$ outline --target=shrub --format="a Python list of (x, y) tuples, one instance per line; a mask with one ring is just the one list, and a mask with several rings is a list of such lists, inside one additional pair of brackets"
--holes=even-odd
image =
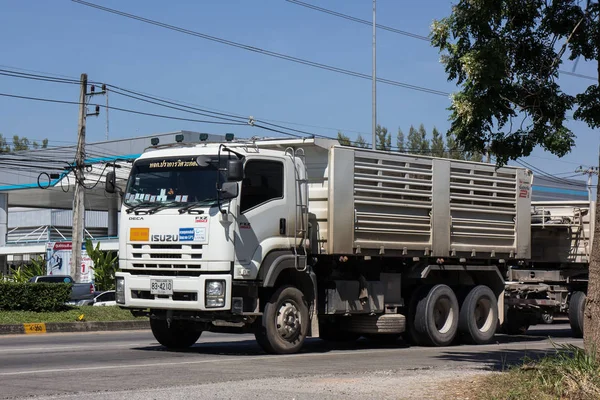
[(10, 310), (33, 311), (39, 312), (44, 311), (58, 311), (66, 308), (65, 303), (70, 300), (71, 292), (71, 284), (61, 283), (28, 283), (0, 282), (0, 310)]
[(96, 289), (104, 291), (115, 289), (115, 274), (118, 269), (118, 255), (111, 251), (101, 251), (99, 242), (95, 248), (90, 239), (87, 239), (85, 244), (87, 253), (94, 263), (94, 282)]
[(34, 276), (46, 275), (46, 263), (43, 257), (38, 257), (31, 260), (29, 264), (16, 268), (11, 268), (11, 273), (8, 279), (15, 282), (24, 283)]

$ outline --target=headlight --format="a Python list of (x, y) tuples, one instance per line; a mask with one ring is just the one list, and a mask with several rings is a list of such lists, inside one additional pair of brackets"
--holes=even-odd
[(117, 304), (125, 304), (125, 285), (124, 278), (120, 277), (117, 277), (116, 280), (115, 299)]
[(208, 281), (206, 285), (206, 292), (207, 296), (222, 296), (223, 294), (223, 282), (221, 281)]
[(208, 308), (217, 308), (225, 306), (225, 284), (223, 280), (216, 281), (207, 281), (205, 289), (205, 306)]

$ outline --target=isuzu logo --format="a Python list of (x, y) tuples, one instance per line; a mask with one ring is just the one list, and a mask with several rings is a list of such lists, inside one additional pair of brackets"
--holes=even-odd
[(155, 234), (151, 235), (151, 241), (158, 242), (175, 242), (179, 241), (179, 235), (175, 234)]

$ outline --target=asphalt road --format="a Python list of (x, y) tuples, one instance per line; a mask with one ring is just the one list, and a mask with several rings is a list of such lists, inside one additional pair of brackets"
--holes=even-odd
[(218, 399), (298, 399), (383, 398), (440, 398), (437, 386), (444, 381), (504, 367), (519, 360), (525, 355), (535, 357), (553, 350), (549, 335), (555, 343), (571, 343), (582, 346), (582, 340), (571, 339), (568, 324), (533, 326), (527, 335), (514, 337), (498, 335), (494, 344), (483, 346), (463, 345), (443, 348), (409, 347), (400, 341), (393, 345), (379, 345), (363, 339), (350, 347), (331, 347), (316, 339), (310, 339), (302, 354), (279, 356), (264, 355), (251, 335), (204, 334), (195, 346), (185, 351), (171, 352), (158, 345), (149, 331), (0, 336), (0, 398), (14, 398), (36, 396), (43, 398), (146, 399), (195, 398)]

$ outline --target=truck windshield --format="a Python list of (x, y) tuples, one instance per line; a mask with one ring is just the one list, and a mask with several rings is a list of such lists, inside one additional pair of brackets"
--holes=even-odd
[(133, 164), (124, 198), (125, 205), (134, 206), (141, 204), (158, 205), (200, 203), (211, 205), (217, 201), (217, 174), (221, 173), (221, 182), (226, 181), (223, 173), (218, 171), (216, 158), (207, 158), (208, 162), (198, 165), (195, 156), (138, 160)]

